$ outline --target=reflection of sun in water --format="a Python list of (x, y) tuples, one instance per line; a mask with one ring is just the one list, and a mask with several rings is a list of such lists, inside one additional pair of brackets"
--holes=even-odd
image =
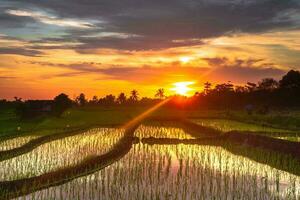
[(190, 57), (182, 57), (179, 59), (180, 61), (181, 62), (184, 64), (188, 63), (191, 59)]
[(188, 86), (195, 84), (195, 82), (191, 82), (191, 81), (189, 82), (178, 82), (173, 84), (174, 86), (175, 87), (171, 88), (171, 90), (176, 92), (176, 94), (178, 94), (186, 96), (189, 91), (194, 90)]

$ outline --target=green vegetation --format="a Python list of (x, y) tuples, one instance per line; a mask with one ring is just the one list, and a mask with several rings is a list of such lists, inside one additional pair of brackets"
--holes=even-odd
[[(1, 110), (0, 115), (0, 137), (14, 137), (18, 135), (45, 135), (63, 132), (71, 130), (98, 126), (99, 127), (110, 127), (121, 126), (149, 108), (146, 106), (112, 106), (108, 107), (93, 107), (73, 108), (68, 110), (60, 117), (46, 116), (37, 118), (30, 120), (20, 120), (15, 114), (13, 109), (9, 109)], [(224, 131), (237, 130), (241, 131), (266, 132), (289, 132), (297, 134), (300, 129), (300, 112), (296, 111), (286, 113), (274, 112), (268, 115), (257, 115), (259, 114), (248, 115), (243, 111), (236, 111), (208, 110), (198, 110), (176, 109), (165, 107), (153, 112), (152, 117), (164, 119), (177, 117), (189, 118), (203, 125), (208, 126)]]
[(40, 135), (54, 134), (56, 133), (74, 129), (86, 128), (96, 126), (104, 127), (119, 126), (124, 124), (128, 121), (136, 116), (140, 113), (144, 111), (145, 108), (124, 108), (126, 107), (120, 108), (96, 108), (90, 107), (92, 108), (74, 108), (67, 111), (60, 117), (42, 117), (30, 120), (19, 120), (12, 109), (1, 112), (0, 117), (0, 136), (14, 136), (27, 134)]
[(258, 124), (260, 125), (272, 127), (277, 128), (281, 128), (291, 130), (300, 131), (300, 111), (298, 110), (286, 110), (282, 111), (278, 110), (279, 111), (274, 111), (270, 113), (267, 115), (258, 115), (260, 114), (247, 115), (246, 113), (237, 111), (229, 113), (228, 118), (245, 122)]
[(238, 131), (243, 131), (262, 132), (291, 132), (291, 131), (283, 129), (278, 129), (266, 126), (262, 126), (257, 124), (250, 124), (248, 123), (231, 120), (223, 119), (197, 119), (199, 120), (195, 120), (195, 122), (204, 126), (208, 126), (222, 131), (225, 132), (237, 130)]
[[(82, 134), (64, 138), (43, 144), (31, 152), (0, 162), (0, 199), (6, 199), (28, 195), (26, 198), (33, 199), (142, 199), (218, 199), (224, 198), (231, 199), (300, 199), (300, 179), (299, 175), (300, 161), (290, 156), (258, 148), (252, 148), (248, 146), (219, 142), (212, 138), (204, 143), (190, 143), (172, 145), (167, 142), (168, 138), (191, 141), (196, 140), (187, 135), (184, 131), (178, 128), (145, 126), (141, 126), (134, 132), (139, 139), (132, 138), (132, 132), (125, 132), (121, 129), (113, 129), (101, 128), (87, 131)], [(23, 144), (24, 140), (15, 139), (15, 142), (5, 141), (5, 149), (12, 149)], [(150, 145), (143, 142), (145, 138), (157, 137), (164, 138), (163, 143), (158, 138), (159, 144)], [(15, 170), (10, 170), (13, 166), (17, 166)], [(127, 133), (129, 137), (124, 137)], [(19, 140), (20, 144), (16, 144)]]

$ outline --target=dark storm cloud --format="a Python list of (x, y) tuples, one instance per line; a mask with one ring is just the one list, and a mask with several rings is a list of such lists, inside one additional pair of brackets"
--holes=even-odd
[[(299, 28), (292, 15), (299, 10), (299, 0), (197, 0), (91, 0), (87, 1), (75, 0), (63, 0), (41, 1), (29, 0), (25, 1), (17, 0), (1, 0), (5, 3), (10, 2), (14, 2), (9, 9), (28, 9), (32, 8), (37, 9), (53, 14), (61, 19), (69, 18), (90, 21), (95, 26), (86, 30), (71, 28), (65, 30), (68, 34), (61, 39), (65, 40), (74, 40), (84, 43), (78, 46), (77, 50), (84, 49), (108, 48), (134, 50), (155, 49), (191, 45), (190, 39), (196, 38), (201, 39), (215, 37), (236, 32), (249, 32), (251, 33), (262, 32), (274, 29)], [(112, 32), (138, 36), (125, 38), (113, 37), (100, 37), (84, 38), (82, 37), (96, 32)], [(187, 40), (187, 42), (177, 43), (173, 40)]]
[(146, 50), (150, 49), (153, 50), (157, 50), (167, 48), (177, 47), (198, 44), (196, 45), (204, 44), (203, 42), (185, 41), (186, 42), (176, 43), (171, 41), (167, 39), (162, 38), (146, 37), (131, 37), (125, 39), (123, 38), (108, 37), (104, 37), (102, 38), (86, 38), (78, 39), (78, 43), (79, 42), (84, 44), (77, 46), (76, 51), (80, 53), (83, 53), (90, 49), (105, 48), (110, 48), (122, 50)]
[(19, 55), (35, 57), (40, 56), (44, 53), (43, 52), (35, 50), (23, 48), (19, 47), (21, 48), (13, 47), (15, 48), (7, 48), (3, 47), (5, 48), (0, 47), (0, 55), (2, 54), (6, 54)]
[(239, 83), (247, 81), (257, 81), (263, 78), (272, 77), (277, 78), (282, 76), (287, 71), (280, 69), (276, 68), (274, 63), (269, 63), (262, 59), (255, 59), (251, 58), (247, 59), (237, 59), (231, 60), (226, 57), (216, 57), (212, 58), (203, 58), (213, 69), (208, 75), (211, 79), (223, 81), (223, 82), (228, 81), (234, 81)]
[(23, 27), (28, 24), (33, 23), (35, 23), (36, 22), (32, 19), (28, 17), (20, 17), (9, 15), (5, 13), (4, 12), (0, 7), (0, 25), (1, 29), (0, 30), (1, 31), (2, 28), (18, 28)]
[(275, 64), (269, 63), (262, 62), (265, 60), (263, 59), (255, 59), (251, 58), (245, 59), (238, 59), (230, 60), (229, 58), (225, 57), (214, 57), (212, 58), (202, 58), (212, 67), (249, 67), (253, 67), (258, 65), (259, 67), (263, 67), (267, 65), (269, 65), (269, 67), (273, 66)]

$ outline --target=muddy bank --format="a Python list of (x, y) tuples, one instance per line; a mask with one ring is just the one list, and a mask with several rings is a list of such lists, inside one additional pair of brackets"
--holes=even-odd
[(300, 143), (298, 142), (289, 141), (256, 134), (252, 132), (241, 132), (237, 131), (223, 132), (210, 128), (202, 126), (185, 119), (182, 119), (181, 122), (186, 132), (196, 137), (203, 137), (204, 134), (208, 137), (214, 137), (215, 139), (232, 142), (241, 145), (245, 145), (253, 147), (257, 147), (269, 150), (286, 154), (290, 155), (300, 160)]
[(33, 192), (54, 186), (60, 185), (68, 182), (74, 179), (91, 174), (104, 168), (112, 164), (120, 159), (128, 153), (132, 147), (134, 143), (134, 139), (132, 136), (134, 129), (130, 129), (127, 133), (127, 136), (123, 137), (113, 148), (112, 150), (102, 155), (98, 156), (89, 157), (87, 158), (77, 165), (65, 168), (38, 176), (11, 181), (0, 182), (0, 199), (10, 199), (29, 194)]
[(44, 136), (34, 139), (31, 140), (25, 144), (19, 147), (12, 149), (4, 151), (0, 151), (0, 162), (6, 160), (16, 157), (29, 152), (42, 145), (53, 141), (62, 139), (68, 137), (74, 136), (91, 129), (92, 128), (81, 128), (83, 129), (71, 130), (66, 132), (60, 133), (55, 134), (51, 135)]

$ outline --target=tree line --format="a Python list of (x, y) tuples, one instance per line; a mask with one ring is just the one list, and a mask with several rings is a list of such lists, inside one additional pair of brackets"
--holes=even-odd
[(221, 84), (217, 84), (213, 89), (212, 84), (208, 82), (204, 84), (204, 89), (202, 93), (197, 93), (191, 98), (193, 106), (220, 108), (239, 108), (251, 105), (251, 106), (256, 107), (263, 107), (265, 110), (269, 107), (300, 107), (300, 71), (291, 70), (286, 74), (278, 81), (272, 78), (265, 78), (257, 83), (248, 82), (245, 86), (235, 86), (230, 82)]
[(247, 108), (249, 112), (255, 107), (260, 109), (262, 114), (268, 112), (270, 107), (300, 107), (300, 71), (291, 70), (278, 81), (272, 78), (265, 78), (257, 83), (248, 82), (245, 86), (235, 85), (230, 82), (215, 85), (214, 88), (211, 83), (207, 82), (204, 85), (204, 90), (200, 92), (196, 92), (193, 96), (189, 97), (176, 96), (167, 97), (163, 88), (158, 89), (155, 94), (154, 98), (140, 97), (138, 91), (134, 89), (131, 91), (129, 96), (122, 92), (117, 96), (110, 94), (100, 98), (96, 96), (89, 100), (86, 98), (85, 94), (82, 93), (73, 100), (63, 93), (57, 96), (52, 100), (31, 100), (23, 101), (21, 98), (15, 97), (14, 101), (0, 100), (0, 108), (10, 107), (15, 108), (16, 114), (22, 118), (31, 118), (46, 114), (46, 115), (61, 116), (63, 112), (73, 106), (81, 107), (90, 106), (125, 106), (148, 105), (155, 104), (166, 98), (173, 98), (166, 106), (170, 106), (190, 108), (203, 108), (228, 109)]

